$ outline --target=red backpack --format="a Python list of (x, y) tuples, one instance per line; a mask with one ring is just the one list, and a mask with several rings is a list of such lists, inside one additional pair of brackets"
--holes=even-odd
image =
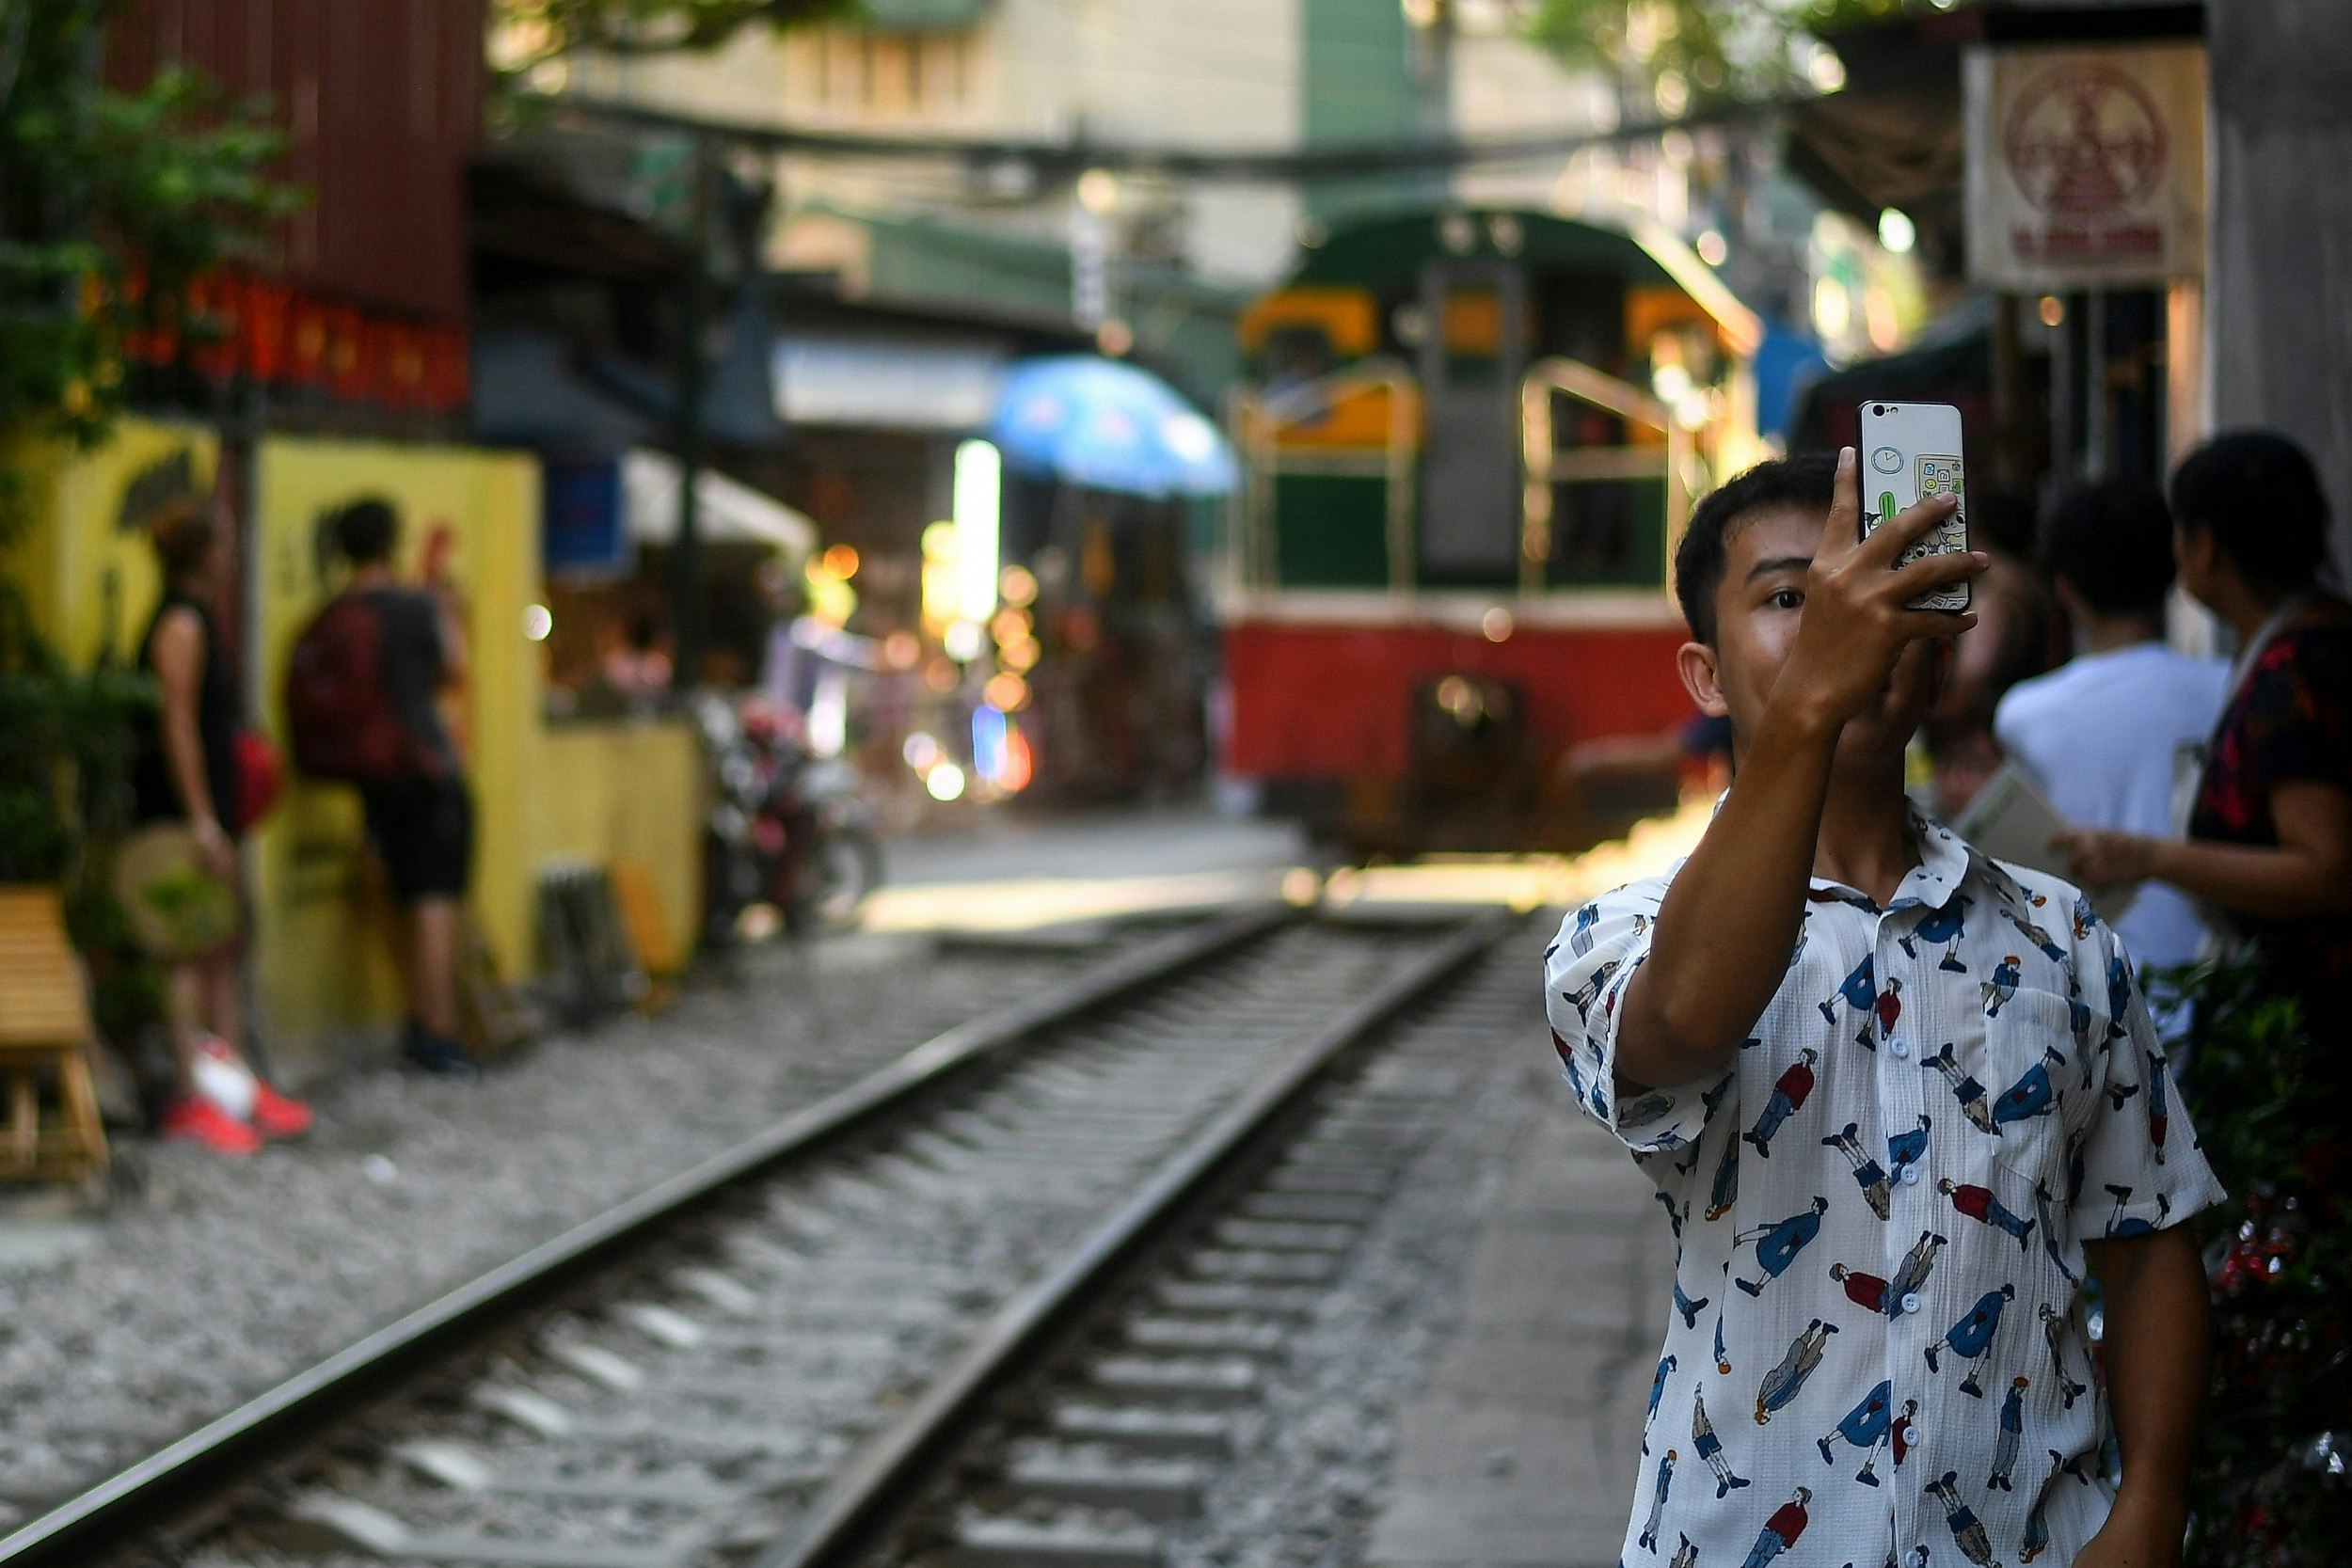
[(292, 653), (285, 689), (290, 742), (296, 766), (314, 777), (361, 785), (384, 784), (424, 769), (425, 757), (398, 713), (384, 671), (384, 625), (376, 607), (360, 595), (343, 594), (330, 601), (297, 638)]

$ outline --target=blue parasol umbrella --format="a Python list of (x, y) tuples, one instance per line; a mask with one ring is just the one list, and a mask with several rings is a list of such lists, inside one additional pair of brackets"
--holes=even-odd
[(1093, 356), (1064, 356), (1025, 361), (1014, 367), (1005, 382), (988, 435), (1011, 467), (1025, 472), (1086, 487), (1159, 498), (1177, 493), (1204, 497), (1232, 491), (1238, 474), (1231, 449), (1216, 427), (1162, 380), (1134, 366)]

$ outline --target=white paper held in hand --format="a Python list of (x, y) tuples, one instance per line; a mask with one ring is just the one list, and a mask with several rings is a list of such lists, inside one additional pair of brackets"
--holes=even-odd
[[(2053, 840), (2074, 827), (2056, 808), (2034, 777), (2014, 760), (2005, 762), (1986, 782), (1949, 826), (1971, 846), (1991, 857), (2072, 880), (2067, 857), (2053, 846)], [(2110, 924), (2123, 915), (2138, 895), (2137, 885), (2084, 889), (2100, 916)]]

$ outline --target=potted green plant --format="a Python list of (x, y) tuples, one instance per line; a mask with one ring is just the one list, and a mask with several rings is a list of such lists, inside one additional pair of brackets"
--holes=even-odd
[(2296, 1001), (2277, 994), (2255, 965), (2219, 962), (2160, 979), (2156, 990), (2195, 999), (2198, 1021), (2182, 1085), (2201, 1147), (2229, 1198), (2197, 1217), (2213, 1294), (2212, 1377), (2190, 1496), (2195, 1509), (2185, 1560), (2194, 1568), (2294, 1568), (2352, 1560), (2352, 1157), (2338, 1101), (2318, 1089), (2326, 1053), (2342, 1046), (2302, 1017)]
[(10, 738), (0, 750), (0, 883), (45, 885), (57, 889), (70, 933), (90, 970), (93, 1017), (104, 1037), (122, 1042), (162, 1017), (160, 983), (151, 966), (141, 958), (111, 889), (111, 852), (128, 816), (128, 771), (135, 740), (135, 717), (155, 701), (151, 680), (114, 667), (75, 673), (32, 628), (23, 597), (12, 583), (0, 582), (0, 732)]

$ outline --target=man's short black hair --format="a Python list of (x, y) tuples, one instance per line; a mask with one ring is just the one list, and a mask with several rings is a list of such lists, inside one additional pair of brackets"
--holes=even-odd
[(2221, 435), (2193, 450), (2175, 471), (2171, 484), (2171, 509), (2184, 529), (2210, 531), (2220, 549), (2251, 585), (2277, 594), (2310, 585), (2327, 558), (2329, 508), (2311, 459), (2294, 440), (2275, 431), (2252, 430)]
[(2043, 531), (2042, 564), (2050, 576), (2070, 584), (2090, 609), (2104, 615), (2159, 614), (2176, 572), (2171, 544), (2171, 515), (2162, 496), (2151, 485), (2134, 478), (2119, 477), (2070, 486), (2054, 503)]
[(2017, 487), (1988, 480), (1971, 480), (1967, 483), (1966, 525), (1971, 548), (2002, 550), (2021, 562), (2029, 562), (2036, 557), (2036, 504), (2030, 495)]
[(1693, 640), (1712, 645), (1717, 636), (1716, 595), (1726, 571), (1726, 541), (1738, 523), (1750, 513), (1788, 506), (1825, 517), (1835, 497), (1836, 462), (1833, 453), (1801, 452), (1783, 460), (1769, 460), (1753, 467), (1706, 496), (1695, 507), (1675, 553), (1675, 591)]
[(335, 517), (334, 531), (337, 546), (352, 564), (362, 567), (389, 561), (399, 534), (399, 517), (389, 500), (371, 496), (345, 505)]

